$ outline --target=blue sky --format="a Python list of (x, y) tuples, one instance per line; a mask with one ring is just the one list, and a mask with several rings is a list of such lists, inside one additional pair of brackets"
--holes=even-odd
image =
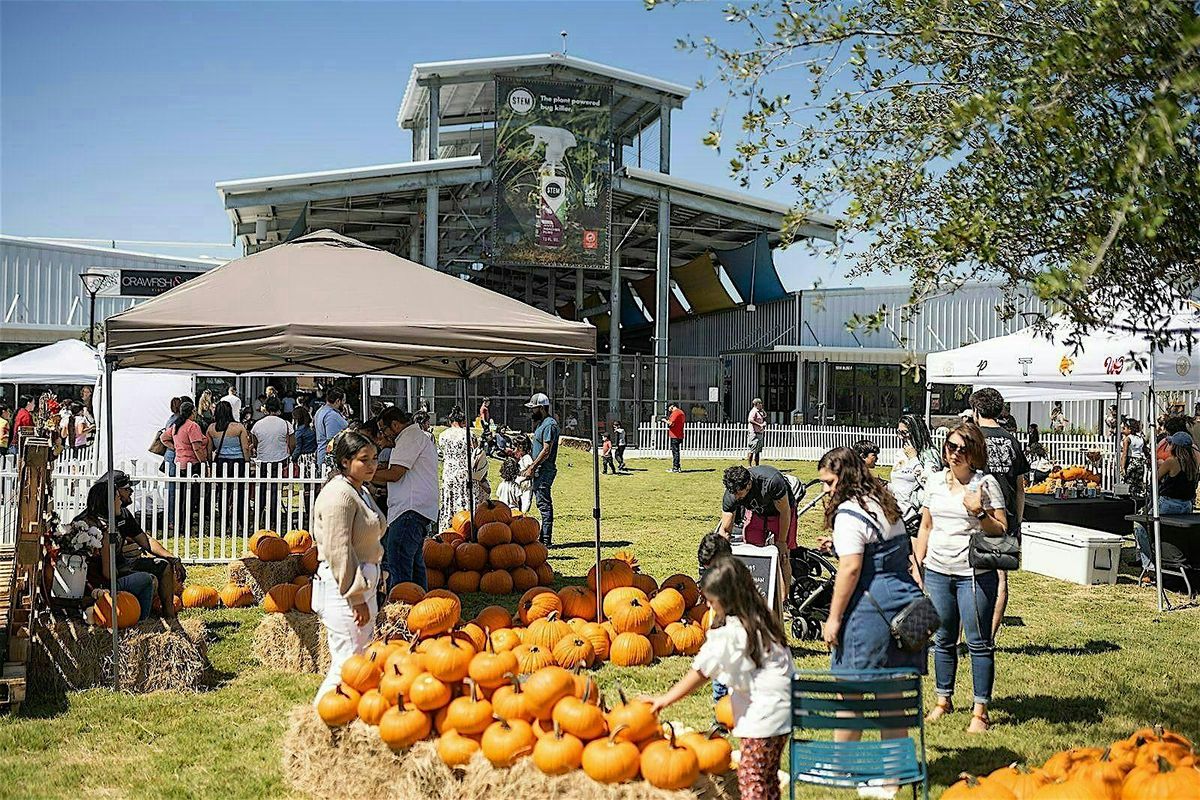
[[(0, 3), (0, 231), (18, 235), (209, 243), (230, 242), (230, 227), (213, 186), (220, 180), (408, 161), (411, 139), (394, 122), (410, 70), (414, 62), (554, 51), (560, 48), (559, 30), (567, 29), (571, 54), (689, 85), (714, 68), (702, 55), (680, 53), (674, 45), (678, 36), (710, 34), (731, 41), (740, 33), (722, 20), (720, 3), (693, 3), (646, 12), (640, 1), (561, 2), (261, 3)], [(672, 173), (732, 188), (725, 157), (701, 145), (713, 107), (726, 101), (721, 85), (694, 93), (674, 118)], [(814, 256), (798, 246), (777, 257), (785, 283), (792, 288), (845, 283), (833, 249)], [(239, 254), (232, 247), (121, 245), (129, 249), (229, 257)], [(754, 193), (790, 202), (786, 190), (758, 188)]]

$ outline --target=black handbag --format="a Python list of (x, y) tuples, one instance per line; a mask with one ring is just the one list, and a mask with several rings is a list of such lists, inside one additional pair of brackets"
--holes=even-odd
[(1001, 536), (989, 536), (980, 531), (971, 534), (969, 543), (968, 556), (970, 566), (976, 569), (1014, 571), (1019, 569), (1021, 548), (1018, 536), (1007, 533)]

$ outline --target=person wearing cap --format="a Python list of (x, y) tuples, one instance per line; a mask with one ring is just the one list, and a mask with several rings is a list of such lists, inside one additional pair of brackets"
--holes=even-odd
[[(1167, 450), (1167, 457), (1158, 459), (1156, 478), (1158, 482), (1158, 510), (1160, 514), (1181, 514), (1190, 513), (1194, 510), (1197, 486), (1200, 481), (1200, 462), (1191, 435), (1185, 431), (1173, 432), (1164, 442)], [(1153, 571), (1155, 563), (1152, 538), (1143, 524), (1135, 522), (1135, 537), (1143, 570), (1141, 580), (1144, 585), (1154, 583)]]
[(686, 421), (684, 413), (678, 404), (673, 402), (668, 405), (668, 416), (662, 419), (667, 428), (672, 462), (671, 473), (681, 473), (681, 449), (684, 438), (684, 433)]
[(549, 547), (552, 543), (553, 523), (553, 505), (551, 488), (557, 473), (556, 463), (560, 432), (558, 421), (550, 414), (550, 401), (545, 393), (536, 393), (525, 406), (530, 410), (534, 428), (531, 438), (532, 446), (532, 463), (522, 471), (521, 476), (531, 480), (534, 497), (541, 519), (541, 543)]
[[(148, 573), (156, 579), (163, 618), (175, 617), (174, 600), (177, 586), (182, 585), (186, 577), (186, 570), (180, 560), (158, 542), (146, 534), (132, 511), (133, 489), (136, 484), (124, 471), (116, 470), (112, 473), (117, 499), (116, 528), (120, 536), (118, 548), (118, 573), (123, 574), (135, 572)], [(105, 486), (109, 478), (106, 473), (96, 485)]]

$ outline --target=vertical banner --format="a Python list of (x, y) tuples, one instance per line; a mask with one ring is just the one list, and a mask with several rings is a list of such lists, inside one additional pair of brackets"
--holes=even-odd
[(610, 266), (610, 229), (612, 174), (612, 87), (608, 85), (497, 77), (494, 172), (495, 201), (492, 236), (492, 262), (498, 265), (606, 269)]

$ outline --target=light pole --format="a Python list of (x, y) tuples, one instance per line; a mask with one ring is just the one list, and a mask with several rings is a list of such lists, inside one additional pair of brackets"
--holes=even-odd
[(90, 271), (78, 274), (89, 297), (89, 318), (88, 341), (89, 345), (95, 347), (95, 316), (96, 298), (99, 292), (106, 288), (114, 278), (110, 272), (95, 272)]

